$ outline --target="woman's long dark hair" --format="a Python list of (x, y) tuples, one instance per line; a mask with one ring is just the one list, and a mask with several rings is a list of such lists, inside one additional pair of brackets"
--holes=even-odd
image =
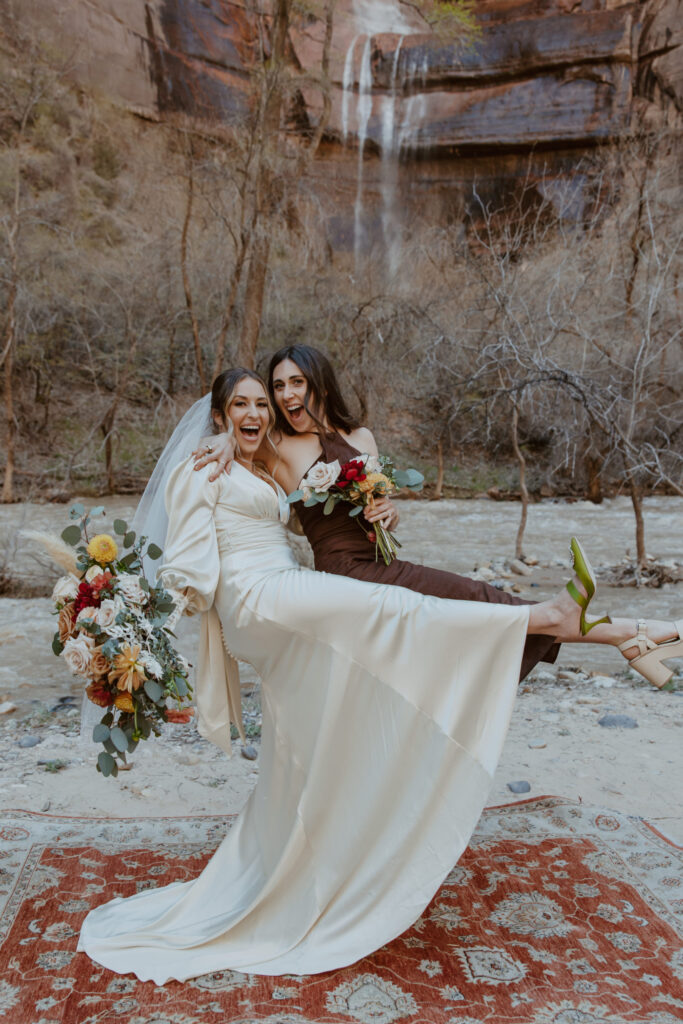
[(327, 432), (327, 428), (313, 410), (312, 405), (321, 411), (330, 428), (337, 430), (351, 431), (361, 426), (356, 417), (352, 415), (342, 395), (333, 367), (325, 354), (312, 346), (295, 344), (280, 349), (271, 358), (268, 371), (268, 390), (271, 402), (275, 411), (275, 427), (286, 435), (295, 435), (296, 431), (290, 425), (277, 406), (273, 384), (274, 371), (281, 362), (287, 359), (292, 360), (300, 369), (307, 382), (307, 390), (304, 400), (304, 406), (307, 412), (323, 432)]

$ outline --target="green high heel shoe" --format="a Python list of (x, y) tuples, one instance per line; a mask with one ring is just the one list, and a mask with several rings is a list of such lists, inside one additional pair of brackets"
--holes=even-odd
[(572, 580), (565, 585), (570, 595), (581, 609), (580, 620), (580, 627), (581, 635), (584, 636), (595, 626), (602, 623), (612, 623), (609, 615), (590, 621), (586, 620), (586, 612), (596, 590), (596, 583), (595, 576), (589, 561), (577, 537), (571, 537), (570, 550), (572, 555), (574, 571), (580, 582), (585, 589), (586, 593), (581, 593)]

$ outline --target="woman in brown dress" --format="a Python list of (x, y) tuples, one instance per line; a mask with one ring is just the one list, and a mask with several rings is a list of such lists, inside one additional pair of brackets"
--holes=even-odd
[[(287, 493), (294, 491), (313, 464), (319, 461), (344, 463), (363, 454), (379, 454), (371, 430), (359, 425), (344, 402), (331, 364), (322, 352), (309, 346), (293, 345), (279, 350), (270, 361), (268, 387), (277, 416), (273, 438), (277, 446), (277, 457), (271, 449), (258, 452), (274, 477)], [(324, 516), (320, 505), (307, 508), (299, 501), (295, 507), (304, 532), (313, 550), (316, 570), (372, 582), (399, 586), (427, 595), (458, 600), (511, 604), (531, 604), (487, 584), (457, 574), (396, 559), (389, 565), (375, 559), (375, 548), (358, 522), (350, 517), (342, 502), (337, 504), (330, 515)], [(524, 678), (539, 661), (555, 662), (560, 646), (549, 636), (529, 635), (526, 640), (519, 678)], [(224, 435), (211, 439), (212, 450), (198, 449), (197, 469), (213, 459), (219, 464), (212, 480), (232, 458), (233, 446)], [(395, 529), (399, 514), (390, 499), (384, 499), (365, 511), (368, 523), (379, 520), (390, 529)]]

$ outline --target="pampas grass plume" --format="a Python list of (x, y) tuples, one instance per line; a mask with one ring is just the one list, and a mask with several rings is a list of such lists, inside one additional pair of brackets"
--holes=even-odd
[(27, 539), (38, 543), (43, 546), (52, 561), (74, 575), (78, 575), (77, 568), (77, 559), (73, 548), (66, 544), (60, 537), (42, 531), (30, 530), (21, 530), (20, 535)]

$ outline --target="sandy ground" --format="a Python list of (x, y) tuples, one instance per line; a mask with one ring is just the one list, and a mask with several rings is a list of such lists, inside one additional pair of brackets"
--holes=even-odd
[[(0, 715), (0, 806), (78, 815), (156, 815), (239, 811), (258, 776), (258, 761), (242, 757), (238, 743), (231, 759), (199, 738), (193, 725), (168, 727), (163, 738), (139, 745), (131, 770), (106, 780), (94, 770), (95, 749), (79, 742), (80, 684), (49, 649), (54, 626), (49, 598), (24, 599), (0, 598), (0, 700), (12, 703), (16, 709)], [(630, 672), (612, 649), (581, 645), (564, 648), (556, 667), (542, 666), (522, 685), (489, 803), (499, 804), (544, 794), (561, 795), (645, 817), (668, 836), (683, 845), (683, 755), (683, 678), (676, 676), (673, 691), (657, 691)], [(595, 565), (618, 563), (632, 543), (632, 520), (628, 501), (619, 499), (596, 506), (585, 503), (544, 502), (531, 508), (525, 550), (539, 561), (529, 576), (506, 575), (503, 561), (511, 555), (520, 506), (483, 500), (403, 503), (400, 532), (405, 558), (467, 573), (487, 565), (500, 582), (532, 600), (547, 596), (568, 577), (567, 539), (573, 532), (582, 537)], [(4, 554), (5, 570), (35, 584), (53, 577), (54, 571), (16, 532), (21, 527), (59, 532), (67, 522), (67, 505), (0, 505), (0, 555)], [(657, 590), (601, 586), (596, 605), (613, 613), (683, 617), (683, 585), (668, 584)], [(680, 499), (658, 497), (647, 502), (647, 534), (650, 553), (663, 561), (683, 561), (683, 519)], [(259, 733), (258, 681), (248, 667), (242, 674), (248, 730)], [(186, 618), (179, 635), (181, 649), (193, 661), (197, 624)], [(133, 513), (130, 498), (111, 498), (106, 501), (109, 520)], [(635, 728), (600, 726), (604, 714), (627, 715), (638, 724)], [(529, 782), (528, 794), (511, 793), (508, 782)], [(304, 543), (295, 541), (305, 557)]]

